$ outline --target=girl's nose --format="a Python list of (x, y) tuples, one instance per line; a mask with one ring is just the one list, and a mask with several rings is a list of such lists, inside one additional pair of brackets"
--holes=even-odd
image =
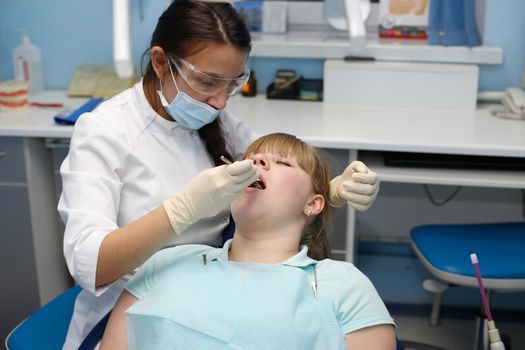
[(267, 156), (259, 153), (260, 154), (257, 154), (252, 157), (253, 163), (256, 167), (260, 167), (264, 169), (264, 170), (268, 170), (269, 168), (269, 162)]

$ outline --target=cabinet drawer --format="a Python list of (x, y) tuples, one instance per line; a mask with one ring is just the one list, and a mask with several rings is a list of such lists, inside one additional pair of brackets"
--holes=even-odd
[(0, 182), (10, 182), (25, 183), (26, 179), (24, 157), (24, 147), (22, 138), (12, 137), (0, 137)]

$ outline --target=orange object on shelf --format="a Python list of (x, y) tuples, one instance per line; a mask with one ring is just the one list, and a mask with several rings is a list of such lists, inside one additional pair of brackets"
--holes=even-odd
[(255, 75), (254, 71), (250, 71), (250, 76), (248, 80), (242, 88), (241, 92), (243, 96), (246, 96), (251, 97), (256, 95), (257, 93), (257, 88)]

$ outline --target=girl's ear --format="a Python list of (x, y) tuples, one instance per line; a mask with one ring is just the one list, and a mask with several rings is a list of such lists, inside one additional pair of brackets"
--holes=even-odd
[(163, 49), (159, 46), (153, 46), (150, 51), (150, 56), (152, 67), (155, 72), (157, 76), (161, 81), (165, 80), (166, 73), (168, 72), (168, 68), (167, 64), (169, 64), (167, 57)]
[(318, 194), (313, 194), (309, 199), (305, 207), (304, 212), (309, 216), (315, 216), (319, 214), (324, 208), (325, 204), (325, 199), (322, 195)]

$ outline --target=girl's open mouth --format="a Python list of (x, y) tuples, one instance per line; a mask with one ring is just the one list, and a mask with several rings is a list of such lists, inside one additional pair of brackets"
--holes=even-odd
[(266, 187), (263, 181), (259, 179), (258, 179), (253, 183), (248, 186), (249, 187), (254, 188), (262, 190), (264, 190)]

